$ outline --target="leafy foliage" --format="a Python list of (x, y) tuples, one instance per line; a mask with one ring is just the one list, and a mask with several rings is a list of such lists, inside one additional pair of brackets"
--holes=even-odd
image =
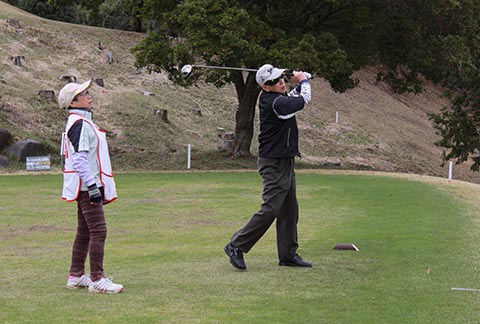
[(68, 5), (64, 4), (61, 8), (57, 8), (53, 5), (47, 0), (11, 0), (7, 2), (26, 11), (27, 11), (44, 18), (69, 22), (76, 22), (77, 10), (76, 6), (72, 3)]
[[(355, 84), (349, 77), (353, 71), (352, 64), (348, 64), (348, 55), (343, 51), (333, 35), (327, 32), (318, 32), (314, 27), (310, 33), (301, 29), (301, 25), (293, 28), (290, 19), (296, 14), (285, 10), (282, 2), (242, 1), (223, 0), (219, 1), (207, 0), (189, 0), (177, 5), (169, 12), (164, 12), (160, 18), (181, 41), (170, 42), (170, 46), (176, 49), (173, 63), (179, 66), (189, 63), (195, 58), (209, 65), (229, 66), (255, 68), (267, 62), (280, 66), (289, 66), (296, 69), (301, 69), (325, 75), (327, 79), (334, 81), (333, 88), (343, 92)], [(140, 46), (134, 50), (141, 57), (146, 57), (141, 52), (146, 50), (146, 46)], [(148, 36), (144, 43), (149, 43), (148, 50), (156, 50)], [(226, 75), (223, 82), (233, 82), (232, 75)], [(165, 61), (173, 58), (169, 56), (158, 59)], [(152, 4), (147, 1), (146, 8), (153, 8)], [(297, 10), (308, 12), (308, 6)], [(147, 63), (139, 61), (138, 66)], [(160, 52), (164, 44), (159, 44)], [(211, 73), (218, 74), (218, 70)]]
[[(201, 74), (195, 72), (192, 78), (186, 82), (178, 77), (179, 73), (175, 68), (198, 61), (208, 65), (256, 68), (268, 62), (276, 66), (309, 71), (327, 78), (335, 90), (342, 91), (355, 86), (356, 82), (351, 77), (354, 65), (350, 60), (350, 55), (342, 48), (335, 35), (327, 29), (318, 29), (322, 21), (333, 15), (333, 11), (342, 9), (347, 1), (322, 1), (318, 2), (302, 1), (293, 7), (286, 1), (185, 0), (179, 3), (168, 2), (171, 10), (160, 13), (151, 11), (159, 0), (146, 1), (144, 15), (162, 22), (162, 26), (167, 30), (172, 39), (152, 33), (134, 49), (137, 59), (137, 66), (143, 66), (155, 71), (163, 70), (168, 72), (171, 79), (183, 85), (190, 85), (201, 77), (219, 87), (232, 82), (236, 89), (239, 106), (237, 113), (236, 143), (233, 154), (248, 155), (253, 132), (253, 118), (256, 99), (260, 91), (252, 75), (243, 75), (237, 71), (204, 70)], [(301, 15), (309, 15), (307, 19)]]
[[(199, 0), (180, 2), (167, 18), (167, 25), (183, 38), (181, 45), (170, 42), (170, 46), (176, 49), (171, 56), (164, 56), (163, 60), (173, 60), (173, 64), (183, 65), (193, 58), (215, 65), (256, 67), (266, 62), (279, 66), (287, 66), (314, 72), (328, 80), (334, 90), (342, 92), (354, 86), (357, 82), (351, 77), (353, 71), (368, 64), (375, 64), (383, 68), (378, 74), (377, 79), (387, 82), (395, 91), (420, 93), (425, 77), (445, 87), (447, 96), (451, 99), (452, 105), (439, 114), (430, 116), (442, 138), (437, 144), (446, 148), (445, 159), (457, 159), (458, 164), (472, 157), (474, 162), (472, 169), (478, 171), (480, 164), (479, 72), (480, 58), (480, 5), (479, 1), (431, 0), (390, 1), (376, 0), (351, 0), (297, 1), (293, 7), (287, 0), (267, 1), (228, 1)], [(220, 86), (227, 82), (235, 82), (239, 96), (240, 110), (242, 106), (242, 82), (236, 73), (223, 74), (213, 70), (205, 79)], [(144, 47), (140, 47), (135, 50), (141, 58)], [(169, 65), (169, 72), (174, 73), (173, 65)], [(156, 47), (150, 42), (149, 50)], [(137, 61), (141, 65), (148, 62)], [(159, 47), (164, 50), (165, 43)], [(253, 92), (246, 95), (257, 95)]]
[(80, 24), (110, 28), (115, 29), (141, 31), (141, 21), (139, 11), (143, 6), (143, 0), (107, 0), (103, 1), (87, 0), (76, 1), (68, 0), (10, 0), (8, 2), (22, 9), (44, 18), (57, 20)]
[(478, 19), (480, 12), (480, 3), (465, 1), (455, 14), (459, 17), (457, 23), (451, 34), (440, 35), (434, 39), (436, 47), (435, 64), (432, 68), (434, 75), (441, 84), (447, 88), (446, 94), (451, 100), (453, 106), (445, 108), (440, 114), (435, 114), (430, 116), (442, 138), (437, 144), (449, 150), (445, 155), (445, 160), (455, 159), (458, 164), (473, 158), (472, 170), (478, 171), (480, 166), (480, 92), (479, 88), (480, 80), (480, 23)]

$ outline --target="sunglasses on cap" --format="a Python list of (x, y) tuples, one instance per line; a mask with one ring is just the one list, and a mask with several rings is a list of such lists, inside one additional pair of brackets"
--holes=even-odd
[(72, 101), (78, 101), (78, 97), (84, 96), (88, 96), (89, 95), (89, 91), (87, 90), (84, 91), (75, 96)]
[(281, 75), (281, 76), (275, 79), (266, 81), (264, 84), (264, 85), (273, 86), (277, 84), (280, 80), (284, 79), (284, 74)]

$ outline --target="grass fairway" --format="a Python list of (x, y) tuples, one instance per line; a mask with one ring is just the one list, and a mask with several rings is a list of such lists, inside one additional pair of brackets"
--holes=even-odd
[[(76, 205), (60, 201), (61, 175), (22, 175), (0, 176), (0, 323), (320, 323), (478, 323), (480, 312), (480, 292), (452, 291), (452, 287), (480, 288), (478, 268), (480, 259), (479, 212), (477, 203), (468, 197), (472, 191), (458, 192), (455, 183), (430, 183), (398, 177), (359, 175), (322, 174), (302, 171), (297, 174), (297, 190), (300, 207), (299, 238), (301, 255), (315, 265), (309, 269), (277, 267), (275, 231), (273, 226), (245, 258), (249, 270), (240, 273), (232, 268), (222, 249), (235, 231), (242, 226), (259, 207), (262, 187), (261, 179), (256, 172), (228, 173), (188, 173), (120, 174), (116, 177), (120, 200), (105, 207), (109, 229), (106, 248), (105, 267), (107, 274), (125, 286), (125, 292), (118, 295), (90, 295), (84, 290), (71, 291), (65, 288), (76, 219)], [(332, 250), (334, 244), (353, 241), (361, 252)]]

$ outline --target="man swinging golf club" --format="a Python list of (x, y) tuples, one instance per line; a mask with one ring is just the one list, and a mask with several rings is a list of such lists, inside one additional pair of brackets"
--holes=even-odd
[(263, 202), (259, 211), (254, 214), (245, 226), (236, 232), (224, 249), (232, 264), (236, 269), (246, 270), (243, 253), (247, 253), (264, 234), (276, 218), (278, 258), (280, 266), (312, 267), (311, 263), (303, 260), (296, 252), (298, 248), (297, 232), (298, 212), (298, 204), (296, 196), (296, 184), (294, 168), (295, 157), (300, 156), (298, 145), (298, 130), (295, 115), (304, 108), (311, 98), (311, 89), (307, 73), (295, 71), (291, 75), (298, 86), (287, 94), (284, 78), (285, 69), (279, 69), (269, 64), (265, 64), (256, 72), (256, 80), (263, 90), (259, 99), (260, 121), (259, 148), (259, 155), (258, 162), (259, 172), (263, 179)]

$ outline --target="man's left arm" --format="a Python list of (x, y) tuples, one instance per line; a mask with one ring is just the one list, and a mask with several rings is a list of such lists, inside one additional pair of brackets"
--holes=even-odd
[(294, 96), (299, 96), (303, 97), (305, 104), (308, 104), (311, 100), (311, 86), (308, 80), (306, 79), (300, 81), (296, 88), (295, 88), (287, 95), (291, 97)]
[[(275, 99), (273, 105), (273, 109), (278, 118), (283, 119), (288, 119), (294, 116), (298, 111), (302, 110), (307, 103), (311, 100), (311, 86), (308, 80), (304, 76), (298, 83), (297, 87), (288, 93), (287, 96), (280, 96)], [(297, 77), (300, 74), (296, 74)], [(303, 77), (303, 73), (297, 72), (302, 74)]]

